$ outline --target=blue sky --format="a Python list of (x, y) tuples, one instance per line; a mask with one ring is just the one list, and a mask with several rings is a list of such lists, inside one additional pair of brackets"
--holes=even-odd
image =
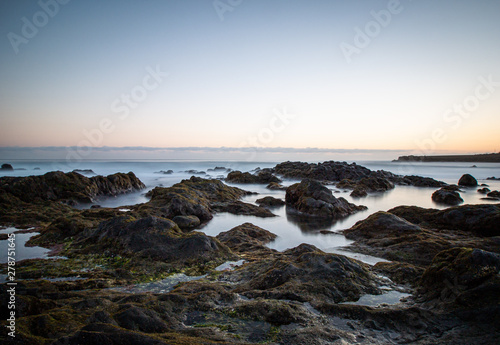
[[(38, 1), (3, 1), (0, 5), (0, 60), (0, 146), (38, 147), (43, 146), (247, 147), (252, 146), (297, 148), (403, 150), (430, 154), (447, 150), (451, 152), (476, 152), (500, 150), (500, 86), (500, 1), (407, 1), (221, 0), (123, 1), (43, 0)], [(355, 47), (356, 52), (347, 56), (342, 47)], [(26, 29), (26, 20), (38, 31), (34, 34)]]

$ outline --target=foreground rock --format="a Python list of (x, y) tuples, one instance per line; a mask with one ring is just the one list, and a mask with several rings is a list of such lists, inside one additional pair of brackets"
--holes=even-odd
[(444, 187), (432, 193), (432, 200), (437, 203), (454, 206), (464, 202), (460, 195), (457, 191), (448, 189), (449, 188)]
[(273, 172), (268, 169), (263, 169), (254, 174), (247, 172), (235, 171), (231, 172), (227, 175), (226, 182), (232, 183), (251, 184), (260, 184), (279, 183), (282, 181), (271, 173)]
[(336, 198), (329, 189), (317, 181), (309, 179), (305, 179), (301, 182), (287, 187), (286, 196), (287, 211), (302, 215), (326, 218), (341, 218), (368, 208), (364, 206), (358, 206), (348, 202), (343, 198)]
[(264, 256), (269, 258), (270, 255), (278, 252), (265, 246), (267, 243), (274, 241), (277, 237), (276, 235), (268, 231), (250, 223), (245, 223), (228, 231), (223, 232), (216, 236), (219, 241), (229, 247), (233, 251), (245, 258), (259, 256)]

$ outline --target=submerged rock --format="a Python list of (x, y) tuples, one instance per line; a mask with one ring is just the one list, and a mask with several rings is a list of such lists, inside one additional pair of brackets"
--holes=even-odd
[(305, 215), (326, 218), (341, 218), (368, 208), (364, 206), (358, 206), (348, 202), (343, 198), (335, 198), (330, 190), (317, 181), (305, 178), (302, 182), (294, 184), (287, 188), (286, 197), (287, 211), (295, 212), (301, 215)]
[(273, 207), (277, 207), (285, 205), (285, 202), (281, 199), (276, 198), (269, 196), (266, 197), (255, 200), (257, 201), (255, 202), (261, 206)]
[(464, 174), (460, 179), (458, 183), (458, 185), (462, 186), (473, 187), (477, 186), (478, 184), (477, 180), (471, 175), (469, 174)]

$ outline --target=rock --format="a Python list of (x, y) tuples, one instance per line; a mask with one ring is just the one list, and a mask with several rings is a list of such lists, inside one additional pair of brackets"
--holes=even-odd
[(455, 191), (444, 188), (441, 188), (433, 193), (432, 196), (432, 200), (437, 203), (448, 205), (457, 205), (463, 202), (464, 202), (459, 193)]
[(389, 277), (390, 279), (399, 284), (407, 284), (412, 286), (416, 286), (423, 274), (424, 268), (416, 266), (411, 264), (394, 261), (392, 262), (379, 262), (375, 264), (374, 269), (384, 275)]
[(233, 251), (239, 254), (246, 254), (254, 256), (258, 254), (267, 257), (272, 253), (276, 251), (265, 246), (266, 244), (275, 240), (277, 236), (267, 230), (261, 228), (250, 223), (245, 223), (225, 232), (222, 232), (218, 235), (216, 237), (220, 242), (227, 246)]
[(0, 171), (12, 171), (14, 170), (11, 164), (9, 164), (5, 163), (7, 164), (2, 164), (0, 168)]
[(343, 162), (327, 161), (329, 162), (318, 163), (290, 162), (286, 162), (276, 165), (274, 169), (276, 173), (288, 178), (304, 178), (313, 179), (321, 181), (340, 181), (344, 179), (357, 180), (370, 176), (372, 172), (370, 169), (360, 166), (354, 163), (350, 164)]
[(404, 176), (400, 182), (400, 184), (407, 185), (409, 185), (419, 187), (435, 187), (437, 188), (442, 187), (448, 185), (444, 182), (435, 180), (435, 179), (427, 177), (424, 177), (412, 175), (411, 176), (407, 175), (408, 176)]
[(267, 259), (247, 264), (232, 272), (224, 273), (223, 280), (237, 283), (235, 291), (249, 298), (260, 298), (301, 301), (318, 301), (337, 303), (350, 300), (356, 300), (365, 293), (377, 294), (381, 292), (376, 286), (377, 277), (370, 273), (367, 265), (341, 255), (326, 253), (311, 245), (303, 244), (297, 247), (286, 251), (272, 259)]
[(230, 169), (226, 169), (225, 167), (220, 167), (216, 166), (215, 168), (208, 169), (208, 171), (213, 172), (224, 172)]
[(278, 183), (282, 181), (272, 174), (272, 170), (267, 169), (260, 170), (254, 175), (248, 172), (234, 171), (231, 172), (227, 175), (226, 182), (232, 183), (253, 184), (259, 184)]
[(173, 170), (166, 170), (168, 171), (160, 170), (162, 171), (155, 172), (155, 173), (168, 175), (173, 174)]
[(366, 196), (368, 192), (383, 192), (394, 188), (394, 184), (386, 178), (376, 177), (366, 177), (356, 181), (345, 179), (337, 184), (337, 188), (346, 189), (354, 189), (354, 196)]
[(266, 197), (255, 200), (257, 201), (255, 202), (261, 206), (273, 207), (277, 207), (285, 205), (285, 202), (281, 199), (276, 198), (269, 196)]
[(145, 215), (153, 215), (171, 219), (177, 216), (188, 216), (193, 215), (197, 217), (202, 221), (206, 221), (212, 219), (214, 210), (213, 205), (218, 202), (219, 208), (225, 203), (236, 201), (243, 196), (250, 193), (238, 188), (227, 186), (222, 181), (205, 179), (193, 176), (188, 180), (184, 180), (168, 188), (156, 187), (147, 194), (152, 199), (147, 203), (138, 207), (138, 211)]
[(478, 184), (477, 180), (471, 175), (469, 174), (464, 174), (460, 179), (458, 183), (458, 185), (462, 186), (473, 187), (477, 186)]
[[(415, 224), (394, 214), (386, 212), (378, 212), (359, 222), (349, 229), (344, 230), (345, 237), (356, 242), (350, 246), (353, 250), (395, 261), (420, 266), (425, 266), (429, 264), (437, 253), (447, 249), (459, 246), (472, 246), (487, 250), (500, 251), (500, 244), (491, 239), (478, 237), (474, 234), (453, 230), (449, 227), (444, 227), (445, 230), (424, 227), (419, 224)], [(440, 212), (447, 210), (434, 210)]]
[(500, 236), (500, 205), (465, 205), (461, 206), (453, 207), (444, 210), (428, 209), (412, 206), (400, 206), (387, 211), (398, 216), (423, 227), (441, 230), (460, 230), (470, 232), (478, 236), (483, 236), (487, 237)]
[(188, 174), (199, 175), (206, 175), (206, 172), (204, 171), (190, 170), (186, 170), (188, 171), (183, 171)]
[(365, 209), (365, 206), (358, 206), (350, 203), (343, 198), (338, 198), (334, 197), (331, 191), (317, 181), (309, 179), (305, 179), (301, 182), (293, 185), (287, 188), (286, 197), (287, 210), (293, 213), (297, 212), (298, 214), (326, 218), (341, 218)]
[(38, 167), (34, 167), (36, 168), (33, 168), (33, 170), (42, 170)]
[(491, 306), (498, 306), (500, 303), (500, 274), (500, 254), (490, 252), (475, 248), (453, 248), (439, 253), (433, 260), (422, 276), (420, 292), (426, 300), (434, 300), (439, 303), (452, 304), (468, 309), (472, 308), (476, 309)]
[(220, 262), (234, 258), (229, 249), (217, 240), (202, 233), (197, 232), (183, 233), (172, 220), (153, 217), (149, 217), (136, 220), (134, 217), (128, 216), (117, 217), (101, 223), (97, 228), (87, 233), (82, 233), (74, 244), (72, 248), (84, 248), (80, 251), (94, 253), (101, 253), (105, 251), (128, 257), (136, 256), (153, 260), (159, 260), (174, 264), (186, 265), (203, 264), (212, 261)]
[(239, 201), (233, 201), (229, 202), (217, 202), (211, 204), (212, 209), (217, 212), (225, 212), (238, 215), (249, 215), (259, 217), (273, 217), (277, 216), (264, 207), (256, 206), (252, 204), (246, 203)]
[(495, 190), (496, 191), (492, 191), (487, 194), (488, 197), (495, 198), (500, 198), (500, 192)]
[(94, 205), (93, 206), (92, 204), (91, 209), (95, 209), (102, 208), (102, 206), (97, 204)]
[(287, 187), (282, 185), (282, 184), (275, 182), (270, 182), (266, 187), (267, 189), (274, 190), (286, 190), (287, 188)]
[(493, 176), (494, 177), (488, 177), (487, 180), (500, 180), (500, 178), (497, 178)]
[(9, 193), (22, 201), (30, 203), (44, 201), (53, 201), (74, 200), (80, 202), (91, 203), (95, 197), (102, 196), (113, 196), (142, 189), (146, 187), (131, 171), (127, 174), (121, 173), (110, 175), (106, 177), (101, 176), (97, 176), (89, 178), (75, 172), (65, 173), (58, 171), (39, 176), (17, 177), (4, 177), (0, 178), (0, 193)]
[(196, 216), (192, 215), (188, 216), (184, 216), (181, 215), (173, 217), (172, 221), (176, 223), (179, 227), (180, 229), (185, 230), (190, 230), (195, 228), (201, 224), (201, 223), (200, 219)]
[(365, 189), (357, 188), (350, 193), (350, 196), (355, 198), (366, 197), (368, 194)]
[(485, 187), (484, 188), (478, 189), (477, 192), (482, 194), (486, 194), (490, 192), (490, 189)]
[(169, 328), (165, 322), (158, 316), (158, 314), (150, 310), (146, 310), (132, 305), (127, 309), (120, 312), (113, 316), (120, 327), (134, 331), (137, 331), (147, 333), (161, 333), (166, 332)]

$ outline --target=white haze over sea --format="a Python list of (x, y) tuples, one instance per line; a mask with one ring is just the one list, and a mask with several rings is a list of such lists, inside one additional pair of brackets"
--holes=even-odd
[[(350, 227), (359, 221), (378, 211), (386, 211), (399, 205), (414, 205), (427, 208), (446, 208), (436, 204), (430, 198), (436, 188), (423, 188), (399, 186), (385, 193), (372, 194), (364, 198), (350, 198), (350, 191), (340, 190), (333, 186), (329, 186), (334, 192), (336, 197), (342, 196), (351, 202), (368, 206), (367, 210), (335, 222), (322, 222), (302, 221), (286, 213), (285, 207), (271, 209), (279, 217), (269, 218), (261, 218), (249, 216), (238, 216), (225, 213), (216, 214), (212, 220), (199, 229), (212, 236), (246, 222), (250, 222), (279, 235), (277, 240), (269, 245), (273, 248), (283, 250), (305, 243), (313, 244), (323, 250), (345, 254), (342, 248), (351, 242), (337, 231)], [(76, 169), (92, 170), (97, 175), (107, 175), (119, 172), (134, 172), (147, 186), (146, 190), (111, 198), (103, 198), (95, 202), (104, 207), (119, 207), (125, 210), (127, 206), (148, 201), (144, 193), (157, 186), (167, 187), (193, 176), (223, 179), (229, 170), (251, 171), (257, 168), (270, 168), (280, 162), (266, 162), (194, 160), (131, 160), (115, 161), (107, 160), (81, 161), (70, 165), (65, 161), (33, 160), (4, 160), (0, 162), (13, 164), (14, 171), (0, 171), (0, 176), (20, 176), (39, 175), (56, 170), (67, 172)], [(403, 175), (417, 175), (431, 177), (449, 183), (457, 183), (462, 174), (469, 173), (476, 177), (480, 183), (487, 183), (491, 190), (500, 190), (500, 181), (485, 180), (493, 176), (500, 177), (500, 163), (405, 163), (385, 161), (358, 161), (357, 164), (365, 166), (373, 170), (384, 170)], [(243, 201), (253, 203), (257, 199), (268, 195), (284, 199), (286, 192), (267, 190), (265, 185), (236, 185), (241, 188), (260, 193), (245, 197)], [(480, 199), (485, 196), (477, 192), (477, 188), (463, 188), (461, 195), (466, 204), (495, 203)], [(371, 263), (381, 260), (353, 253), (346, 254)], [(298, 181), (286, 179), (283, 184), (289, 185)], [(323, 229), (335, 232), (328, 234), (320, 233)], [(169, 174), (159, 173), (171, 170)], [(95, 175), (87, 173), (88, 178)], [(213, 170), (217, 167), (226, 169)]]

